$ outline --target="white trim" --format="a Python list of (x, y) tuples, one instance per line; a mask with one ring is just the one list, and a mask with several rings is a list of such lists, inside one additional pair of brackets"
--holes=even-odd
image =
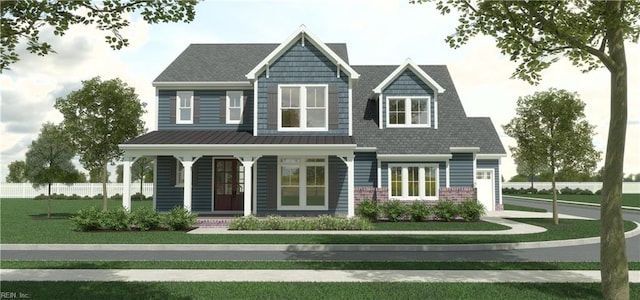
[(445, 187), (448, 188), (450, 187), (450, 162), (448, 159), (446, 162), (446, 166), (445, 175), (446, 179)]
[[(349, 136), (353, 136), (353, 120), (352, 122), (353, 116), (352, 118), (353, 112), (353, 96), (352, 90), (353, 92), (352, 82), (353, 81), (349, 80), (348, 85), (348, 105), (349, 109), (348, 118), (348, 126), (349, 124), (348, 134)], [(337, 102), (336, 105), (338, 105)]]
[(382, 177), (381, 179), (382, 167), (381, 168), (382, 161), (378, 159), (377, 159), (377, 187), (380, 188), (382, 187)]
[(476, 176), (475, 176), (477, 168), (477, 164), (476, 153), (473, 153), (473, 166), (472, 164), (473, 170), (473, 175), (474, 173), (473, 180), (473, 187), (476, 188), (477, 188), (476, 180)]
[(253, 88), (251, 81), (230, 81), (212, 82), (204, 81), (200, 82), (196, 81), (168, 81), (166, 82), (153, 82), (152, 85), (154, 87), (164, 89), (175, 89), (177, 90), (186, 88), (191, 90), (196, 89), (213, 89), (236, 88)]
[(272, 63), (294, 44), (298, 39), (301, 36), (310, 42), (315, 46), (335, 64), (341, 65), (350, 78), (354, 79), (358, 79), (360, 75), (347, 63), (342, 59), (338, 55), (319, 39), (302, 24), (298, 29), (276, 48), (250, 71), (246, 74), (246, 78), (250, 80), (256, 79), (262, 69)]
[[(184, 167), (181, 159), (174, 157), (174, 158), (176, 161), (175, 177), (175, 182), (173, 182), (174, 187), (184, 187)], [(181, 168), (183, 170), (182, 173), (182, 180), (180, 177), (180, 173)]]
[(476, 154), (477, 159), (485, 160), (490, 159), (498, 159), (506, 157), (508, 156), (505, 154), (478, 154), (480, 153)]
[[(388, 164), (387, 169), (388, 176), (387, 185), (390, 200), (404, 200), (408, 201), (419, 200), (438, 200), (439, 196), (440, 181), (439, 176), (439, 164), (425, 163), (412, 164), (410, 163), (391, 163), (393, 164)], [(408, 196), (408, 167), (418, 167), (418, 178), (419, 196)], [(401, 168), (402, 174), (402, 196), (392, 196), (392, 178), (391, 169), (397, 167)], [(426, 178), (425, 168), (435, 168), (435, 196), (426, 196), (426, 192), (424, 186)]]
[[(385, 98), (387, 110), (385, 111), (386, 115), (386, 124), (385, 124), (387, 128), (427, 128), (431, 127), (431, 96), (389, 96)], [(427, 124), (412, 124), (411, 121), (412, 111), (412, 107), (411, 103), (414, 99), (418, 100), (423, 99), (427, 99)], [(405, 124), (390, 124), (390, 106), (388, 102), (392, 100), (405, 100)]]
[[(241, 124), (243, 120), (242, 119), (243, 113), (245, 108), (244, 107), (243, 99), (244, 97), (244, 91), (231, 90), (227, 90), (226, 93), (225, 118), (226, 124)], [(240, 116), (238, 120), (231, 120), (230, 117), (230, 110), (231, 98), (230, 93), (232, 94), (239, 93), (240, 97)], [(238, 107), (233, 107), (236, 108)]]
[(408, 58), (386, 78), (377, 86), (372, 91), (377, 94), (381, 94), (383, 90), (401, 74), (404, 70), (408, 68), (435, 91), (438, 93), (442, 93), (446, 90), (441, 86), (427, 74), (409, 58)]
[[(194, 118), (194, 92), (192, 91), (176, 91), (176, 124), (193, 124)], [(188, 97), (189, 99), (189, 104), (188, 108), (190, 109), (190, 118), (187, 120), (181, 120), (181, 107), (182, 109), (181, 103), (182, 97)]]
[(449, 148), (451, 153), (476, 153), (480, 151), (480, 148), (478, 147), (451, 147)]
[(253, 100), (253, 134), (254, 136), (258, 136), (258, 117), (257, 119), (258, 113), (258, 81), (257, 78), (254, 82), (253, 87), (253, 93), (254, 91)]
[(434, 118), (433, 122), (434, 126), (433, 127), (434, 129), (438, 129), (438, 99), (437, 94), (435, 94), (434, 99), (434, 103), (433, 112)]
[(155, 211), (157, 208), (157, 188), (158, 184), (157, 179), (158, 158), (156, 155), (154, 158), (154, 165), (153, 174), (154, 182), (153, 189), (152, 206)]
[(378, 154), (377, 156), (378, 160), (385, 161), (447, 161), (452, 158), (452, 154)]
[[(285, 211), (288, 210), (328, 210), (329, 194), (329, 182), (328, 178), (329, 170), (329, 157), (302, 157), (278, 156), (277, 161), (277, 209)], [(297, 165), (300, 169), (298, 174), (299, 174), (298, 184), (300, 197), (298, 206), (281, 205), (281, 197), (282, 185), (281, 181), (282, 175), (282, 165), (295, 165), (293, 164), (288, 164), (280, 162), (283, 159), (299, 159), (299, 163)], [(324, 166), (324, 206), (313, 206), (307, 205), (306, 192), (306, 181), (307, 177), (306, 170), (307, 166)], [(318, 162), (307, 162), (306, 159), (323, 159), (324, 163)]]
[[(499, 193), (499, 204), (502, 205), (503, 205), (502, 183), (502, 175), (503, 177), (501, 170), (501, 160), (499, 157), (498, 162), (498, 167), (497, 167), (499, 175), (500, 178), (497, 178), (498, 182), (498, 191), (495, 192), (498, 193)], [(494, 174), (495, 176), (495, 173)], [(503, 208), (504, 210), (504, 207)]]
[(375, 152), (377, 151), (377, 147), (356, 147), (355, 152)]
[[(329, 131), (329, 99), (328, 84), (278, 84), (278, 115), (277, 119), (278, 125), (278, 131), (292, 131), (296, 132), (303, 131)], [(299, 99), (299, 127), (282, 127), (282, 88), (299, 88), (300, 92)], [(309, 88), (320, 87), (324, 88), (324, 127), (307, 127), (307, 115), (308, 111), (307, 102), (307, 88)]]

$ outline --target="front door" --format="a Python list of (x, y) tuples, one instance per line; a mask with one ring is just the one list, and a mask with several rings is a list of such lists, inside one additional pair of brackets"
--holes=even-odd
[(214, 211), (239, 211), (243, 210), (244, 192), (244, 169), (237, 159), (215, 159), (214, 178)]

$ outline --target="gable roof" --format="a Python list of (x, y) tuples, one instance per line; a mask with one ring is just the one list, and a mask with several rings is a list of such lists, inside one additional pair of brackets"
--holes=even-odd
[(374, 88), (394, 71), (398, 66), (353, 66), (362, 75), (354, 89), (353, 116), (353, 135), (358, 147), (377, 147), (377, 154), (450, 154), (450, 147), (480, 147), (479, 154), (506, 154), (495, 128), (489, 118), (471, 118), (467, 117), (447, 68), (443, 65), (416, 66), (422, 71), (429, 74), (440, 83), (445, 92), (438, 95), (438, 128), (390, 128), (380, 129), (378, 125), (378, 106), (379, 96), (373, 92)]
[[(249, 82), (245, 75), (264, 58), (266, 54), (274, 51), (278, 46), (278, 44), (259, 44), (190, 44), (154, 81), (154, 85), (159, 83), (168, 82)], [(331, 49), (334, 53), (344, 61), (348, 63), (348, 57), (347, 46), (343, 43), (330, 43), (325, 45)]]
[(422, 69), (415, 64), (410, 58), (407, 58), (404, 63), (399, 66), (392, 72), (373, 89), (374, 93), (381, 94), (383, 89), (393, 82), (405, 69), (409, 69), (434, 90), (438, 93), (442, 93), (446, 90), (441, 86), (430, 76)]
[(303, 25), (301, 25), (296, 32), (295, 32), (282, 43), (278, 45), (275, 49), (246, 74), (246, 78), (250, 80), (254, 80), (262, 70), (272, 63), (301, 38), (303, 43), (310, 42), (315, 46), (335, 64), (348, 74), (351, 79), (358, 79), (360, 75), (344, 60), (318, 38)]

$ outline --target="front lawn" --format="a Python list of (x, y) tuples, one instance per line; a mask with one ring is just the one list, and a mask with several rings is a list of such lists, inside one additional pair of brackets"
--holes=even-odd
[(456, 221), (446, 222), (442, 221), (414, 222), (404, 221), (402, 222), (377, 222), (373, 223), (373, 230), (386, 231), (457, 231), (461, 230), (468, 231), (481, 231), (504, 230), (510, 229), (510, 227), (494, 223), (482, 221), (472, 222)]
[[(193, 235), (182, 232), (161, 231), (149, 232), (130, 231), (126, 232), (72, 232), (69, 217), (81, 208), (100, 205), (101, 200), (53, 200), (53, 219), (43, 219), (42, 213), (46, 211), (46, 200), (2, 199), (0, 203), (1, 207), (1, 230), (0, 243), (91, 244), (259, 244), (459, 244), (523, 242), (595, 237), (600, 235), (599, 221), (591, 220), (562, 220), (559, 226), (552, 225), (550, 219), (522, 219), (517, 221), (545, 227), (549, 231), (542, 233), (519, 235), (376, 235), (276, 235), (262, 234), (240, 235)], [(133, 202), (134, 210), (137, 206), (152, 205), (148, 200), (143, 202)], [(625, 221), (625, 231), (635, 228), (635, 223)], [(120, 205), (120, 201), (111, 201), (110, 208)], [(472, 222), (469, 226), (476, 225)]]
[[(60, 282), (2, 282), (3, 292), (23, 293), (27, 297), (33, 299), (210, 299), (375, 299), (492, 299), (601, 299), (601, 283), (400, 283), (379, 282), (363, 283), (306, 283), (272, 282), (268, 283), (252, 282), (225, 283), (220, 282)], [(630, 284), (630, 299), (640, 299), (640, 284)]]
[[(558, 194), (558, 200), (570, 201), (588, 203), (600, 204), (601, 200), (601, 195), (578, 195), (568, 194), (566, 195), (562, 194)], [(640, 194), (622, 194), (622, 206), (636, 207), (640, 208)], [(553, 199), (553, 195), (541, 194), (527, 194), (525, 195), (504, 195), (507, 196), (518, 196), (535, 198), (546, 199)]]
[(547, 212), (547, 210), (545, 209), (537, 208), (522, 206), (515, 205), (511, 204), (507, 204), (505, 203), (503, 209), (504, 207), (504, 210), (526, 211), (529, 212)]

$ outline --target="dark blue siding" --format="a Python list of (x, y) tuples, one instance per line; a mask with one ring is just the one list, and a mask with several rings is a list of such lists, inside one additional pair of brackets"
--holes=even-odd
[(348, 90), (348, 77), (343, 71), (338, 79), (336, 75), (337, 67), (319, 50), (309, 42), (303, 48), (299, 40), (269, 67), (269, 78), (266, 78), (266, 71), (258, 77), (258, 135), (299, 135), (299, 132), (279, 132), (275, 129), (268, 129), (268, 110), (277, 108), (268, 107), (267, 91), (268, 87), (280, 84), (328, 84), (335, 85), (338, 89), (338, 103), (329, 103), (329, 105), (338, 105), (338, 128), (320, 132), (314, 131), (304, 132), (304, 135), (348, 135), (349, 121)]
[[(156, 184), (156, 209), (159, 211), (168, 211), (176, 206), (183, 206), (184, 187), (175, 187), (175, 182), (171, 182), (172, 174), (175, 166), (174, 162), (175, 158), (171, 156), (159, 156), (157, 160), (158, 162)], [(192, 197), (192, 211), (197, 213), (200, 212), (212, 212), (212, 192), (211, 181), (212, 183), (211, 157), (201, 157), (194, 165), (196, 173), (193, 174)]]
[(192, 211), (197, 213), (200, 212), (212, 212), (212, 157), (202, 157), (197, 160), (194, 166), (197, 173), (193, 175), (192, 200)]
[(225, 124), (225, 120), (221, 118), (220, 112), (221, 106), (221, 97), (226, 95), (226, 90), (198, 90), (194, 91), (194, 96), (200, 96), (200, 107), (199, 109), (200, 115), (198, 123), (190, 124), (179, 124), (171, 123), (170, 97), (176, 96), (176, 90), (160, 90), (158, 93), (158, 130), (171, 129), (197, 129), (253, 131), (253, 90), (245, 90), (243, 93), (247, 100), (243, 109), (244, 113), (249, 115), (243, 120), (248, 120), (240, 124)]
[(383, 123), (385, 127), (387, 123), (386, 117), (387, 105), (387, 97), (400, 96), (430, 96), (430, 115), (431, 127), (434, 127), (435, 123), (435, 110), (434, 108), (435, 104), (434, 91), (416, 75), (410, 70), (406, 69), (392, 82), (382, 91), (385, 99), (383, 99)]
[(446, 187), (446, 162), (439, 162), (438, 165), (439, 169), (438, 172), (439, 178), (439, 186), (442, 187)]
[(450, 187), (473, 187), (473, 181), (475, 174), (473, 174), (473, 153), (453, 153), (450, 162)]
[(499, 167), (499, 161), (497, 160), (480, 160), (478, 159), (476, 163), (477, 165), (476, 167), (480, 169), (493, 169), (494, 171), (494, 181), (495, 201), (496, 205), (499, 204), (500, 198), (501, 190), (499, 187), (499, 185), (501, 178)]
[(371, 187), (377, 187), (377, 160), (375, 152), (356, 152), (354, 159), (354, 186)]

